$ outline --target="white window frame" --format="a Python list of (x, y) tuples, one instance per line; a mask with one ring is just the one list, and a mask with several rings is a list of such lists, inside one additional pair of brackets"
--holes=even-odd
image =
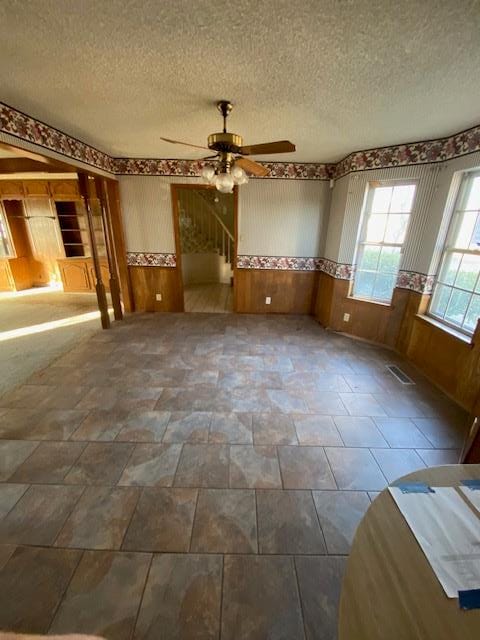
[[(470, 255), (478, 255), (480, 258), (480, 245), (477, 250), (473, 249), (456, 248), (452, 243), (458, 227), (458, 221), (460, 216), (467, 211), (465, 208), (471, 184), (475, 178), (480, 177), (480, 170), (477, 169), (472, 171), (467, 171), (463, 174), (451, 216), (450, 221), (437, 272), (430, 302), (426, 314), (444, 325), (471, 337), (476, 329), (470, 330), (463, 326), (470, 304), (475, 293), (480, 294), (477, 290), (480, 280), (480, 270), (479, 272), (476, 283), (472, 291), (455, 285), (455, 278), (453, 285), (442, 281), (441, 276), (443, 267), (449, 256), (453, 254)], [(451, 322), (444, 317), (447, 310), (452, 294), (455, 290), (469, 293), (470, 297), (461, 325), (456, 323)], [(450, 290), (450, 296), (443, 315), (435, 312), (433, 306), (438, 285), (449, 288)], [(463, 260), (460, 259), (459, 267)]]
[[(412, 179), (399, 180), (377, 181), (372, 181), (368, 182), (366, 187), (359, 230), (356, 243), (354, 259), (355, 270), (355, 274), (351, 284), (350, 297), (354, 299), (381, 304), (390, 305), (392, 300), (395, 284), (392, 292), (392, 296), (388, 299), (384, 299), (355, 295), (355, 282), (358, 270), (365, 246), (393, 247), (400, 248), (401, 255), (397, 275), (400, 269), (403, 256), (405, 243), (407, 239), (412, 216), (415, 206), (418, 187), (418, 180)], [(406, 186), (415, 185), (415, 192), (413, 197), (411, 209), (409, 213), (409, 218), (404, 240), (402, 244), (382, 241), (380, 242), (371, 242), (365, 240), (370, 211), (374, 195), (375, 188)], [(407, 212), (397, 212), (404, 214)]]

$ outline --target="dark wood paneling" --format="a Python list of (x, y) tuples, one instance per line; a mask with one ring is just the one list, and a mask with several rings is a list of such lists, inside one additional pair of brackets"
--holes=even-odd
[(314, 315), (323, 327), (330, 327), (331, 310), (333, 297), (333, 292), (335, 283), (335, 279), (322, 272), (318, 273), (318, 286), (314, 309)]
[[(180, 270), (176, 268), (152, 267), (129, 267), (130, 278), (132, 286), (133, 299), (135, 311), (155, 311), (180, 312), (184, 310)], [(162, 294), (162, 301), (156, 301), (156, 293)]]
[[(395, 288), (391, 305), (382, 305), (348, 298), (350, 281), (335, 279), (322, 273), (319, 278), (319, 284), (315, 307), (315, 316), (323, 326), (338, 331), (373, 342), (386, 345), (403, 354), (417, 366), (431, 382), (438, 386), (465, 409), (477, 415), (480, 410), (480, 329), (476, 332), (471, 345), (422, 317), (428, 308), (430, 296), (403, 289)], [(345, 312), (350, 314), (350, 322), (345, 322), (343, 318)]]
[[(308, 314), (312, 313), (317, 285), (318, 274), (313, 272), (281, 271), (271, 270), (235, 269), (235, 308), (238, 313), (287, 313)], [(271, 297), (271, 304), (267, 305), (265, 301), (265, 297)]]
[(419, 316), (415, 316), (412, 321), (412, 328), (410, 340), (407, 351), (407, 357), (411, 360), (424, 372), (427, 377), (439, 386), (462, 406), (469, 411), (478, 415), (480, 392), (480, 336), (477, 331), (470, 344)]
[[(387, 305), (355, 299), (349, 297), (350, 281), (333, 278), (326, 274), (321, 274), (318, 293), (315, 308), (315, 315), (323, 326), (367, 340), (385, 344), (395, 348), (410, 292), (402, 289), (395, 289), (391, 304)], [(344, 321), (344, 314), (350, 314), (349, 321)]]

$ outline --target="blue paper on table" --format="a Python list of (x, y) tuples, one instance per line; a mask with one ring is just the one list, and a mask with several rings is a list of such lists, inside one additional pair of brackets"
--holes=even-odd
[(403, 493), (434, 493), (434, 490), (425, 483), (400, 483), (394, 486), (398, 487)]
[(473, 490), (480, 490), (480, 479), (467, 479), (461, 481), (461, 484)]
[(459, 608), (467, 610), (480, 608), (480, 589), (473, 589), (471, 590), (464, 590), (458, 592), (459, 602)]

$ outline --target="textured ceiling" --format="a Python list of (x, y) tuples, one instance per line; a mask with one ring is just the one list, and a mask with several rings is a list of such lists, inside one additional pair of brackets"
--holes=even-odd
[(171, 158), (200, 158), (202, 152), (161, 142), (158, 136), (171, 137), (205, 145), (207, 134), (221, 129), (221, 120), (213, 104), (223, 97), (235, 103), (229, 129), (242, 135), (246, 144), (287, 138), (297, 144), (297, 153), (263, 158), (319, 162), (336, 161), (355, 150), (445, 136), (479, 123), (480, 85), (480, 0), (235, 0), (229, 3), (217, 0), (0, 0), (0, 100), (116, 156)]

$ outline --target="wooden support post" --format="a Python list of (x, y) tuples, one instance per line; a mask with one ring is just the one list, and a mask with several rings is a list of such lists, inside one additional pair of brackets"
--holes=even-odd
[(111, 222), (111, 212), (106, 182), (105, 179), (96, 178), (95, 181), (97, 196), (99, 197), (102, 214), (109, 269), (109, 285), (115, 320), (123, 320), (123, 314), (118, 277), (116, 253)]
[(135, 311), (132, 286), (127, 259), (124, 234), (123, 232), (121, 206), (118, 181), (112, 179), (108, 179), (106, 184), (111, 217), (110, 221), (116, 253), (119, 281), (124, 309), (127, 313)]
[(95, 237), (95, 231), (93, 221), (90, 198), (89, 179), (88, 174), (80, 173), (78, 174), (80, 193), (84, 202), (87, 216), (89, 236), (91, 250), (93, 262), (96, 281), (96, 292), (98, 305), (101, 317), (102, 328), (106, 329), (110, 328), (110, 320), (108, 312), (108, 305), (105, 288), (102, 279), (97, 247)]

